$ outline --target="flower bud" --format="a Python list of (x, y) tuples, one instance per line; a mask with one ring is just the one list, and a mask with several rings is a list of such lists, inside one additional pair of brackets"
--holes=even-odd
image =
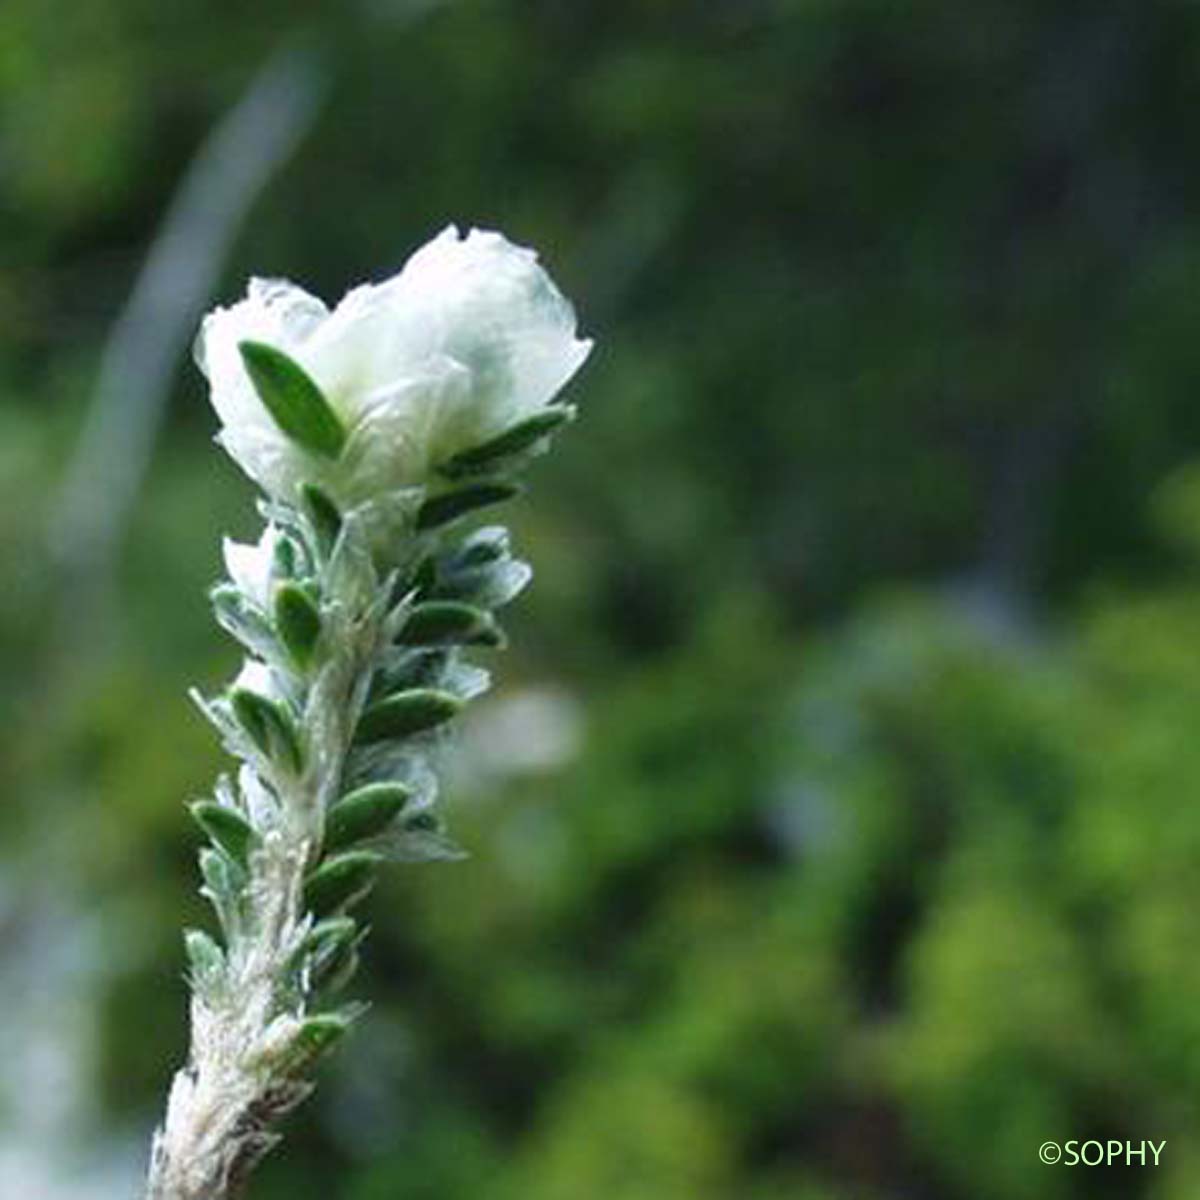
[(295, 504), (303, 484), (316, 485), (342, 512), (385, 494), (435, 484), (442, 471), (454, 476), (506, 466), (570, 418), (571, 409), (549, 405), (589, 354), (591, 342), (577, 338), (574, 312), (529, 250), (514, 245), (498, 234), (473, 230), (464, 238), (451, 226), (414, 254), (395, 277), (353, 289), (333, 311), (288, 281), (252, 280), (244, 300), (208, 314), (196, 345), (196, 360), (210, 381), (211, 399), (222, 423), (220, 441), (245, 472), (271, 496)]

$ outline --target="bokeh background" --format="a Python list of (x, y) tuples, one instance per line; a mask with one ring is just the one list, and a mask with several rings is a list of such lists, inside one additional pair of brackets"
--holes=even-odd
[[(0, 1194), (37, 1200), (112, 1200), (133, 1195), (165, 1086), (186, 1045), (181, 924), (204, 922), (183, 801), (205, 790), (222, 759), (184, 691), (218, 686), (237, 664), (205, 606), (223, 534), (252, 531), (252, 491), (210, 442), (215, 425), (186, 349), (199, 314), (255, 273), (286, 275), (333, 300), (351, 283), (388, 273), (448, 220), (499, 228), (540, 250), (598, 345), (573, 394), (583, 412), (511, 515), (536, 584), (509, 616), (513, 644), (449, 767), (448, 816), (471, 861), (396, 871), (372, 898), (366, 1020), (257, 1180), (256, 1200), (989, 1200), (1194, 1197), (1200, 1184), (1200, 448), (1200, 7), (1184, 0), (1013, 0), (896, 4), (857, 0), (254, 0), (3, 0), (0, 35)], [(1044, 1167), (1037, 1146), (1071, 1138), (1167, 1140), (1158, 1169)]]

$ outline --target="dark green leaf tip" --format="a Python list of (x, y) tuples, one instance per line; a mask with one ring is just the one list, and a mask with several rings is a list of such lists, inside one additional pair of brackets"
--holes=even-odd
[(280, 639), (295, 661), (302, 667), (306, 667), (311, 663), (321, 632), (322, 623), (319, 608), (305, 589), (292, 581), (278, 587), (275, 595), (274, 606), (275, 625)]
[(291, 719), (279, 704), (246, 688), (236, 688), (230, 693), (229, 703), (237, 721), (261, 752), (273, 761), (280, 762), (295, 773), (301, 769), (303, 761), (298, 734)]
[(292, 1044), (292, 1052), (298, 1061), (297, 1066), (310, 1062), (328, 1051), (344, 1037), (349, 1028), (349, 1022), (339, 1014), (329, 1013), (314, 1015), (306, 1018), (298, 1031)]
[(308, 910), (316, 913), (331, 912), (347, 908), (365, 896), (374, 884), (376, 869), (383, 859), (378, 853), (362, 850), (343, 853), (326, 859), (306, 880), (304, 890), (305, 905)]
[(402, 810), (411, 798), (412, 790), (399, 782), (369, 784), (348, 794), (333, 805), (327, 814), (325, 842), (328, 849), (338, 849), (381, 834)]
[(360, 932), (357, 922), (348, 916), (339, 916), (325, 919), (314, 925), (305, 939), (303, 953), (324, 953), (336, 946), (354, 941)]
[(318, 923), (309, 933), (304, 947), (308, 960), (309, 984), (332, 992), (339, 990), (354, 974), (358, 964), (357, 947), (367, 933), (351, 918), (342, 916), (327, 919)]
[(437, 832), (441, 830), (443, 824), (433, 812), (421, 812), (404, 822), (404, 829), (409, 832)]
[(395, 694), (367, 708), (360, 719), (355, 738), (361, 742), (371, 742), (404, 737), (432, 729), (453, 718), (463, 706), (463, 702), (453, 694), (435, 689), (415, 688)]
[(189, 812), (205, 834), (234, 861), (244, 866), (248, 862), (249, 852), (257, 836), (245, 818), (231, 808), (212, 801), (202, 800), (189, 805)]
[(518, 484), (502, 481), (482, 481), (431, 497), (423, 502), (416, 514), (416, 528), (422, 532), (438, 528), (481, 508), (503, 502), (519, 494), (522, 490)]
[(256, 341), (241, 341), (239, 347), (243, 362), (257, 393), (280, 430), (304, 449), (330, 459), (335, 459), (342, 453), (347, 437), (344, 427), (319, 387), (297, 362), (276, 347)]
[(296, 543), (290, 537), (282, 536), (277, 539), (273, 551), (273, 570), (276, 575), (282, 578), (289, 579), (295, 578), (299, 569), (299, 561)]
[(456, 601), (430, 601), (418, 605), (413, 609), (397, 637), (398, 643), (415, 646), (431, 646), (468, 643), (495, 646), (503, 639), (490, 613), (471, 605)]
[(575, 411), (571, 406), (560, 406), (546, 409), (510, 427), (500, 434), (449, 459), (440, 469), (447, 478), (456, 478), (492, 468), (496, 464), (527, 450), (574, 419)]
[(506, 528), (491, 525), (474, 531), (453, 554), (450, 559), (451, 570), (470, 570), (490, 565), (509, 556), (509, 534)]
[(303, 483), (299, 489), (301, 506), (307, 519), (317, 543), (317, 549), (322, 556), (327, 556), (331, 553), (341, 529), (342, 517), (336, 505), (322, 489), (311, 483)]

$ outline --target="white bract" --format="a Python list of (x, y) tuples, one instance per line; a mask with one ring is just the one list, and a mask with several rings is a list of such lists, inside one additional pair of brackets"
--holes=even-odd
[(230, 579), (244, 596), (264, 611), (269, 607), (270, 589), (277, 537), (275, 527), (267, 526), (256, 545), (240, 543), (228, 538), (223, 539), (223, 558)]
[[(428, 486), (439, 465), (496, 437), (544, 409), (589, 354), (591, 342), (577, 338), (574, 310), (538, 263), (535, 251), (513, 245), (497, 233), (472, 230), (464, 239), (452, 225), (415, 253), (392, 279), (352, 289), (332, 312), (319, 300), (287, 281), (252, 279), (245, 298), (230, 308), (218, 308), (206, 317), (196, 347), (196, 360), (210, 381), (212, 402), (223, 425), (218, 439), (246, 473), (270, 495), (293, 502), (301, 483), (318, 483), (341, 505), (353, 506), (387, 492)], [(305, 450), (279, 428), (248, 376), (240, 348), (243, 342), (264, 343), (286, 353), (316, 382), (347, 433), (344, 449), (333, 459)]]

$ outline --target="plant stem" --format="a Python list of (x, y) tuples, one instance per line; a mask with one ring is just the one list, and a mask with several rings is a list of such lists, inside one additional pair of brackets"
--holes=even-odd
[[(307, 1097), (315, 1085), (286, 1071), (286, 1057), (304, 1017), (307, 997), (287, 984), (311, 922), (302, 899), (305, 874), (320, 853), (326, 797), (337, 788), (357, 715), (349, 686), (308, 688), (304, 732), (322, 728), (326, 745), (334, 741), (335, 751), (316, 761), (280, 795), (280, 822), (267, 831), (249, 858), (244, 911), (232, 914), (236, 936), (230, 938), (225, 985), (215, 994), (193, 987), (189, 1063), (174, 1075), (163, 1123), (153, 1142), (146, 1200), (237, 1200), (253, 1168), (280, 1139), (274, 1124)], [(339, 682), (356, 678), (365, 668), (354, 662)]]
[(305, 1098), (312, 1086), (307, 1083), (277, 1080), (266, 1066), (271, 1060), (271, 1047), (292, 1028), (295, 1018), (279, 1011), (279, 979), (302, 934), (301, 888), (310, 845), (282, 836), (267, 840), (255, 859), (250, 893), (254, 898), (252, 919), (258, 936), (240, 943), (245, 951), (231, 958), (227, 1002), (212, 1008), (196, 993), (191, 1006), (192, 1038), (188, 1065), (175, 1074), (163, 1124), (154, 1141), (147, 1194), (148, 1200), (231, 1200), (241, 1194), (250, 1171), (279, 1138), (272, 1130), (274, 1121)]

